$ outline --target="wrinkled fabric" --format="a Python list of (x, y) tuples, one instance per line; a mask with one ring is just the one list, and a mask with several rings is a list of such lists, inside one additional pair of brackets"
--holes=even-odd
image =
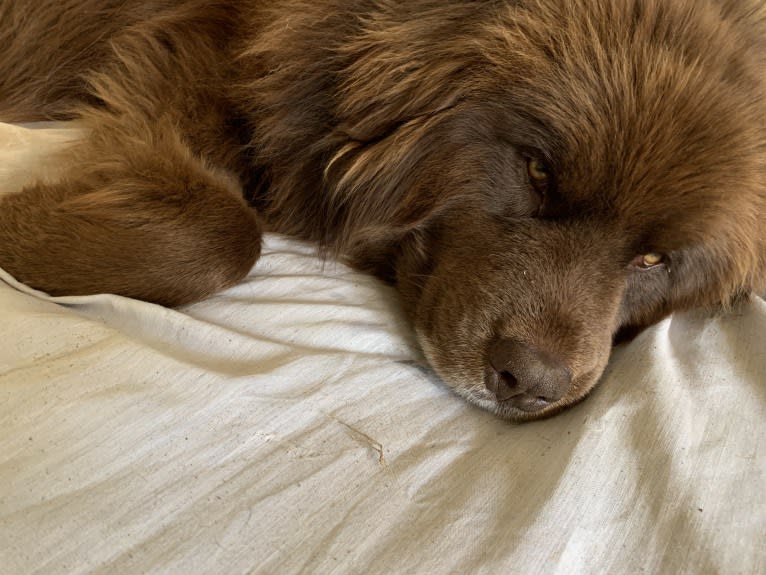
[[(422, 574), (765, 573), (766, 520), (766, 303), (757, 298), (726, 315), (699, 312), (678, 314), (616, 349), (601, 384), (587, 401), (552, 419), (521, 425), (506, 423), (456, 397), (427, 367), (392, 289), (336, 263), (319, 259), (311, 246), (273, 235), (265, 237), (263, 256), (245, 282), (206, 301), (174, 310), (113, 295), (51, 298), (0, 275), (0, 573), (297, 573)], [(0, 190), (7, 192), (40, 172), (45, 156), (70, 138), (66, 130), (0, 126)]]

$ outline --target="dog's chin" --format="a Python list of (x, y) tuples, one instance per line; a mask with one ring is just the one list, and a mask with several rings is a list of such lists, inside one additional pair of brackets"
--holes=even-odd
[(456, 394), (475, 406), (490, 412), (501, 418), (512, 422), (521, 423), (544, 419), (554, 416), (584, 400), (595, 384), (588, 386), (587, 390), (572, 396), (568, 395), (554, 403), (548, 404), (541, 408), (527, 411), (514, 406), (507, 402), (500, 402), (487, 390), (485, 386), (451, 382), (448, 378), (443, 378)]

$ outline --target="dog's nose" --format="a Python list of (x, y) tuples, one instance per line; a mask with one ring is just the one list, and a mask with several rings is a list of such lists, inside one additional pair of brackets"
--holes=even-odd
[(548, 353), (512, 339), (500, 338), (492, 342), (489, 349), (489, 364), (486, 377), (486, 386), (496, 397), (499, 402), (506, 403), (524, 411), (535, 412), (562, 398), (571, 386), (571, 371), (561, 362)]

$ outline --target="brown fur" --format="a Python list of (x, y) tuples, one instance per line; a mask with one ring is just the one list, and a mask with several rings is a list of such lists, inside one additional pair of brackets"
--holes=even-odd
[[(404, 0), (38, 0), (33, 10), (22, 0), (0, 0), (0, 120), (13, 121), (77, 118), (90, 135), (72, 150), (68, 170), (59, 183), (35, 185), (0, 202), (0, 265), (30, 285), (55, 294), (113, 292), (174, 306), (193, 301), (241, 280), (258, 257), (262, 228), (317, 241), (326, 249), (397, 285), (432, 366), (459, 394), (508, 418), (523, 419), (548, 415), (583, 398), (596, 383), (608, 359), (613, 336), (633, 333), (679, 309), (728, 303), (766, 286), (766, 59), (766, 9), (760, 0)], [(553, 400), (526, 410), (493, 394), (497, 373), (510, 385), (529, 377)], [(525, 166), (530, 156), (544, 159), (554, 172), (544, 195), (532, 186)], [(664, 264), (645, 270), (632, 265), (637, 255), (663, 254)], [(520, 358), (532, 357), (536, 371), (518, 365)]]

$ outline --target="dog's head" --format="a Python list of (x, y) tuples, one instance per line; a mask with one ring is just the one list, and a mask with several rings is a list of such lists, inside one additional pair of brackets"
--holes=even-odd
[(759, 0), (627, 0), (623, 2), (548, 0), (508, 2), (445, 2), (440, 9), (430, 2), (413, 2), (412, 13), (382, 12), (364, 22), (365, 31), (340, 51), (350, 57), (337, 98), (338, 145), (323, 171), (335, 206), (342, 206), (346, 235), (342, 242), (355, 262), (397, 282), (427, 357), (442, 378), (464, 397), (507, 418), (523, 420), (549, 415), (583, 398), (595, 385), (607, 362), (614, 338), (639, 331), (677, 309), (730, 303), (738, 295), (764, 289), (766, 274), (766, 122), (766, 9)]
[[(370, 183), (386, 197), (399, 194), (387, 221), (397, 222), (407, 233), (391, 234), (396, 226), (368, 227), (361, 237), (356, 257), (379, 267), (397, 253), (392, 272), (411, 312), (426, 355), (441, 377), (466, 398), (511, 419), (527, 419), (550, 414), (583, 398), (596, 383), (607, 362), (614, 336), (643, 329), (676, 309), (729, 303), (734, 296), (764, 287), (766, 248), (762, 220), (766, 213), (766, 70), (761, 47), (738, 17), (764, 20), (764, 9), (754, 5), (737, 16), (716, 2), (568, 2), (552, 0), (528, 7), (516, 2), (460, 31), (448, 50), (435, 39), (431, 50), (411, 46), (412, 70), (399, 70), (400, 82), (380, 91), (381, 102), (355, 123), (357, 131), (391, 116), (393, 103), (406, 110), (417, 96), (429, 104), (376, 139), (362, 137), (336, 188), (351, 195), (350, 186)], [(361, 202), (359, 211), (381, 209)], [(418, 86), (409, 93), (402, 84)]]

